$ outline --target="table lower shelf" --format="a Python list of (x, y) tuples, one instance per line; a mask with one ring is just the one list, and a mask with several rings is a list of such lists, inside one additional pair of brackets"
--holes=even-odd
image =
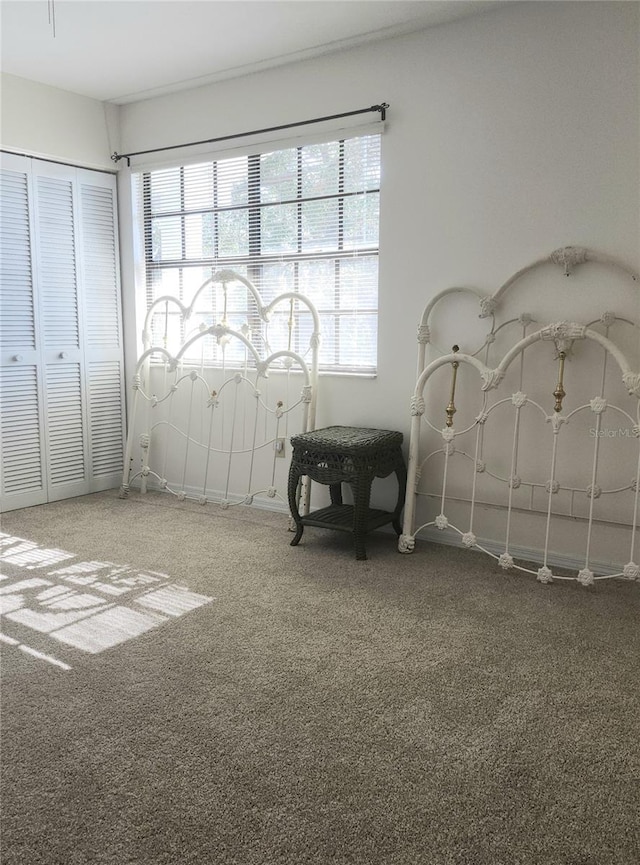
[[(335, 529), (347, 532), (354, 532), (354, 506), (346, 504), (328, 506), (301, 517), (301, 525)], [(372, 531), (393, 521), (396, 515), (388, 511), (368, 508), (365, 532)]]

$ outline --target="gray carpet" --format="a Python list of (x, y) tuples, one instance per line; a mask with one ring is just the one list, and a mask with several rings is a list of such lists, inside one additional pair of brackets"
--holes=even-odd
[[(282, 514), (181, 504), (159, 493), (120, 501), (115, 491), (4, 514), (1, 597), (8, 612), (2, 627), (2, 865), (294, 865), (322, 863), (384, 865), (634, 865), (638, 862), (640, 786), (639, 708), (640, 585), (607, 580), (587, 589), (572, 582), (541, 586), (532, 577), (503, 571), (479, 553), (421, 544), (412, 556), (398, 555), (392, 535), (378, 534), (368, 542), (368, 561), (355, 561), (349, 536), (307, 527), (300, 546), (293, 549)], [(19, 548), (15, 537), (35, 542)]]

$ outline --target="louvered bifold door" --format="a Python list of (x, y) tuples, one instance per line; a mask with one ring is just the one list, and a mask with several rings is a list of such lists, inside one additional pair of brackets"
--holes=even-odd
[(79, 270), (76, 225), (78, 206), (75, 185), (68, 168), (48, 163), (35, 163), (33, 170), (34, 205), (40, 313), (40, 335), (45, 384), (45, 434), (48, 475), (48, 501), (89, 493), (87, 422), (81, 326), (82, 314), (79, 287)]
[(117, 243), (116, 184), (114, 175), (3, 153), (0, 219), (0, 341), (0, 464), (0, 509), (8, 510), (119, 486), (122, 477), (124, 430), (123, 349)]
[(47, 501), (43, 414), (43, 384), (37, 335), (38, 319), (31, 240), (32, 236), (29, 160), (3, 153), (0, 174), (0, 503), (3, 510), (30, 506)]
[(80, 207), (79, 234), (81, 245), (81, 278), (84, 320), (83, 334), (86, 369), (86, 382), (90, 456), (90, 483), (92, 492), (120, 485), (122, 479), (124, 439), (125, 432), (122, 331), (116, 221), (115, 177), (79, 170), (79, 203)]

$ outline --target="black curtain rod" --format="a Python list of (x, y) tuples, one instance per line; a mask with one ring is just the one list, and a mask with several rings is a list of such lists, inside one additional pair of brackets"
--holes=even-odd
[(0, 147), (0, 152), (9, 155), (14, 155), (22, 158), (26, 158), (37, 161), (56, 164), (83, 170), (94, 171), (112, 176), (116, 176), (116, 170), (112, 169), (100, 168), (86, 164), (74, 163), (53, 158), (48, 158), (44, 156), (37, 156), (23, 151), (13, 150), (9, 150)]
[(371, 112), (380, 112), (382, 122), (386, 117), (386, 111), (389, 107), (389, 103), (382, 103), (368, 108), (292, 123), (236, 134), (229, 135), (200, 141), (168, 146), (123, 154), (113, 153), (111, 158), (116, 164), (120, 159), (127, 158), (127, 166), (130, 167), (130, 157), (137, 156), (194, 146), (214, 143), (265, 133), (283, 130), (300, 126), (328, 121)]

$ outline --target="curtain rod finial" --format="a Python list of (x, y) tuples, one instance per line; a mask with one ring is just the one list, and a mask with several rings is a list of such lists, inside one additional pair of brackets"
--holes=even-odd
[(127, 161), (127, 168), (131, 165), (129, 156), (118, 154), (117, 151), (114, 151), (111, 156), (111, 160), (117, 164), (124, 157)]

